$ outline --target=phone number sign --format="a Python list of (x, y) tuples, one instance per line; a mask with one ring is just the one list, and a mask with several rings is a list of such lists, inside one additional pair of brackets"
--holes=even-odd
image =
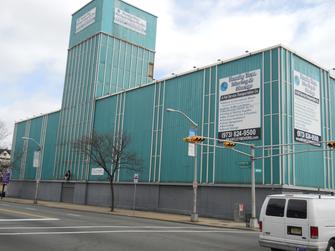
[(261, 131), (260, 120), (260, 69), (257, 70), (246, 72), (236, 75), (223, 78), (219, 80), (219, 106), (218, 129), (218, 138), (224, 140), (243, 141), (260, 139)]

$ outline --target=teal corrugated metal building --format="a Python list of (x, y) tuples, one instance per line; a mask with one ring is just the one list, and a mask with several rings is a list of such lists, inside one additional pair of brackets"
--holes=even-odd
[[(14, 196), (29, 197), (33, 195), (22, 192), (22, 186), (32, 186), (37, 175), (33, 166), (33, 153), (37, 145), (31, 141), (23, 141), (22, 137), (34, 138), (42, 147), (42, 168), (41, 179), (46, 192), (41, 191), (40, 198), (92, 204), (108, 204), (109, 194), (96, 198), (100, 186), (106, 186), (107, 176), (91, 176), (89, 162), (71, 150), (71, 142), (94, 131), (101, 133), (125, 132), (131, 139), (130, 150), (136, 152), (143, 161), (143, 170), (140, 174), (143, 195), (139, 202), (141, 208), (186, 211), (190, 209), (188, 198), (193, 180), (193, 158), (187, 156), (187, 144), (180, 139), (188, 135), (189, 123), (177, 114), (165, 112), (166, 108), (174, 108), (184, 112), (199, 124), (198, 134), (210, 138), (205, 144), (198, 146), (198, 181), (200, 185), (200, 214), (212, 216), (232, 217), (234, 204), (242, 202), (250, 206), (248, 187), (251, 181), (249, 159), (230, 149), (219, 148), (218, 136), (241, 133), (245, 132), (238, 125), (256, 132), (252, 140), (243, 139), (243, 143), (256, 144), (256, 156), (266, 156), (255, 161), (255, 171), (258, 194), (261, 198), (272, 191), (280, 192), (292, 189), (304, 190), (320, 188), (326, 191), (334, 191), (334, 153), (319, 141), (328, 141), (334, 138), (335, 120), (333, 113), (335, 90), (335, 82), (328, 71), (281, 45), (248, 54), (158, 81), (153, 80), (156, 28), (156, 17), (122, 1), (94, 0), (73, 14), (62, 105), (61, 110), (47, 115), (16, 123), (13, 144), (13, 155), (18, 159), (13, 170), (13, 181), (10, 191)], [(130, 207), (129, 201), (132, 195), (124, 191), (131, 189), (133, 173), (122, 171), (116, 177), (120, 187), (118, 194), (119, 206)], [(231, 96), (224, 95), (227, 86), (240, 85), (239, 78), (244, 78), (259, 85), (257, 93), (243, 97), (233, 91)], [(67, 183), (62, 182), (66, 170), (72, 171), (72, 181)], [(241, 108), (244, 114), (232, 121), (236, 113), (241, 113)], [(309, 151), (305, 153), (288, 154), (288, 152)], [(233, 112), (227, 117), (227, 106)], [(171, 196), (179, 197), (171, 202)], [(310, 128), (303, 129), (304, 123), (307, 127), (310, 123)]]

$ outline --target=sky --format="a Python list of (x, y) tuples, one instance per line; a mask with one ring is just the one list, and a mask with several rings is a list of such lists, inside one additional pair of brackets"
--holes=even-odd
[[(214, 63), (219, 59), (223, 60), (242, 55), (248, 50), (250, 52), (279, 44), (285, 45), (327, 69), (335, 68), (335, 0), (172, 0), (126, 0), (127, 2), (158, 16), (155, 65), (155, 79), (160, 79), (173, 73), (180, 73), (191, 69), (195, 66), (199, 67)], [(73, 13), (90, 1), (86, 0), (59, 0), (55, 1), (35, 0), (1, 0), (0, 14), (0, 120), (4, 121), (9, 133), (4, 143), (6, 147), (11, 147), (12, 135), (15, 122), (60, 109), (62, 99), (71, 17)]]

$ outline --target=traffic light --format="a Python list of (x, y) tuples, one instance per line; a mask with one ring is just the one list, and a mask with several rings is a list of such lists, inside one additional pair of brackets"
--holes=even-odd
[(205, 140), (205, 138), (201, 136), (191, 136), (187, 137), (183, 139), (185, 142), (192, 143), (197, 143), (201, 142)]
[(225, 140), (223, 143), (224, 145), (224, 147), (228, 148), (232, 148), (236, 146), (236, 143), (232, 141)]
[(327, 146), (334, 149), (335, 147), (335, 141), (329, 141), (327, 144)]

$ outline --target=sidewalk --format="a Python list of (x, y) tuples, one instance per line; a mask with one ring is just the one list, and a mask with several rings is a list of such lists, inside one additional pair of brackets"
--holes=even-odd
[[(110, 212), (110, 208), (94, 206), (74, 204), (68, 203), (58, 202), (42, 201), (38, 201), (38, 205), (55, 208), (59, 208), (75, 210), (89, 212), (93, 212), (109, 214), (121, 216), (125, 216), (143, 218), (157, 220), (175, 222), (204, 226), (235, 229), (254, 231), (259, 231), (253, 229), (247, 228), (245, 222), (238, 222), (220, 219), (199, 217), (199, 222), (190, 222), (190, 216), (184, 215), (165, 213), (154, 212), (146, 211), (128, 210), (124, 209), (116, 209), (112, 212)], [(12, 198), (4, 197), (3, 201), (22, 204), (33, 204), (33, 201), (31, 200)]]

